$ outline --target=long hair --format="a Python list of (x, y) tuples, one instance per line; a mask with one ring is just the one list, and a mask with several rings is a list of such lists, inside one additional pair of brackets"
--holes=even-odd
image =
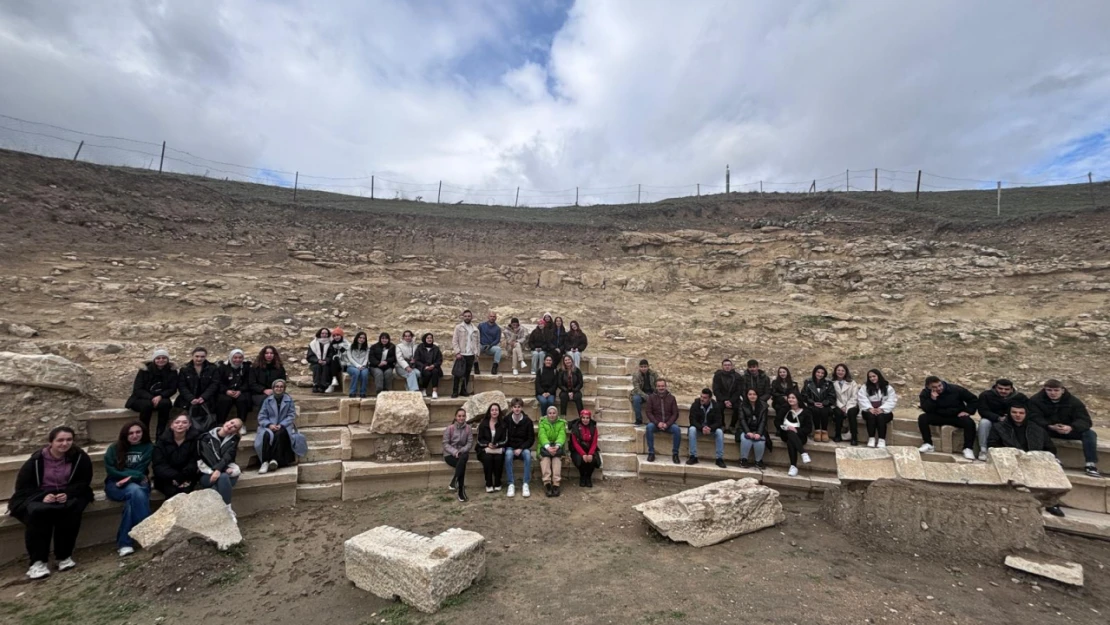
[[(776, 374), (772, 381), (773, 384), (777, 383), (782, 384), (784, 389), (791, 389), (794, 385), (791, 372), (789, 368), (784, 366), (782, 366), (776, 369)], [(785, 379), (780, 377), (778, 373), (779, 370), (786, 370), (786, 375)]]
[(120, 431), (116, 443), (116, 468), (121, 470), (125, 468), (128, 453), (131, 447), (131, 445), (128, 439), (129, 431), (134, 427), (138, 426), (143, 431), (143, 439), (145, 440), (147, 434), (146, 427), (139, 421), (132, 421), (125, 424)]
[[(573, 358), (569, 355), (564, 355), (560, 362), (556, 367), (559, 371), (572, 372), (578, 369), (578, 367), (574, 365)], [(566, 365), (568, 358), (570, 361), (570, 368), (568, 369)]]
[(492, 407), (496, 406), (498, 409), (498, 416), (499, 422), (504, 417), (504, 413), (503, 409), (499, 403), (494, 402), (490, 404), (482, 418), (483, 420), (488, 422), (491, 418)]
[(833, 381), (836, 381), (835, 373), (838, 368), (843, 368), (845, 371), (844, 381), (851, 382), (852, 378), (850, 370), (848, 366), (844, 363), (839, 363), (834, 366), (833, 373)]
[(568, 327), (568, 334), (581, 334), (582, 332), (580, 325), (576, 320), (572, 320)]
[(271, 350), (274, 355), (272, 364), (275, 369), (284, 369), (283, 364), (278, 349), (272, 345), (266, 345), (260, 350), (258, 358), (256, 362), (260, 368), (264, 368), (268, 365), (265, 360), (265, 354), (267, 350)]
[(73, 463), (80, 451), (80, 449), (76, 442), (75, 430), (68, 426), (63, 426), (54, 427), (48, 434), (48, 442), (51, 443), (56, 439), (59, 434), (64, 432), (69, 434), (74, 439), (74, 443), (71, 445), (70, 449), (66, 454), (66, 460)]
[(811, 377), (816, 383), (816, 372), (819, 370), (823, 371), (825, 375), (822, 379), (825, 381), (829, 381), (829, 373), (827, 369), (822, 365), (818, 363), (813, 369), (811, 373)]
[[(369, 345), (368, 338), (366, 332), (358, 332), (355, 336), (351, 344), (351, 348), (349, 349), (360, 351), (365, 351), (369, 349)], [(364, 339), (361, 348), (358, 340), (360, 336)]]
[[(866, 387), (868, 395), (881, 394), (886, 396), (886, 390), (889, 384), (879, 369), (870, 369), (868, 372)], [(874, 384), (870, 381), (870, 373), (874, 372), (876, 374), (878, 382)]]

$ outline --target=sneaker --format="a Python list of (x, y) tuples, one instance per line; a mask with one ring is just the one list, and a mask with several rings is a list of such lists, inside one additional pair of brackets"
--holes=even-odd
[(726, 464), (722, 458), (717, 458), (715, 462), (716, 466), (720, 468), (726, 468)]
[(561, 493), (561, 490), (559, 485), (554, 485), (552, 488), (552, 496), (555, 497), (559, 497)]
[(258, 471), (259, 474), (265, 474), (269, 472), (270, 467), (268, 462), (263, 462), (259, 468)]
[(523, 369), (528, 368), (529, 364), (522, 360), (520, 363), (520, 369)]
[(485, 492), (489, 493), (493, 493), (494, 492), (494, 488), (491, 486), (486, 486), (485, 488)]
[(695, 465), (699, 462), (697, 457), (692, 455), (691, 454), (686, 462), (687, 465)]
[(965, 459), (969, 460), (974, 461), (976, 458), (975, 454), (973, 450), (969, 448), (965, 448), (963, 451), (963, 455)]
[(793, 477), (797, 476), (798, 474), (798, 470), (796, 466), (792, 465), (791, 465), (788, 470), (788, 476)]
[(874, 448), (877, 446), (877, 439), (874, 437), (868, 437), (867, 447)]
[(1045, 510), (1049, 513), (1055, 516), (1060, 517), (1066, 516), (1059, 505), (1054, 506), (1046, 507)]
[(464, 488), (459, 488), (457, 495), (458, 501), (463, 502), (467, 502), (468, 498)]
[(654, 462), (655, 460), (655, 453), (653, 452), (649, 452), (647, 456), (647, 462)]
[(678, 454), (674, 453), (673, 455), (672, 453), (672, 460), (673, 464), (680, 464), (680, 459)]
[(761, 461), (756, 461), (755, 465), (756, 469), (762, 471), (766, 469), (766, 465)]
[(1095, 477), (1102, 477), (1102, 475), (1099, 471), (1096, 464), (1091, 463), (1087, 463), (1085, 466), (1085, 472), (1088, 476)]
[(32, 564), (26, 573), (26, 577), (33, 580), (41, 579), (47, 577), (51, 574), (49, 567), (46, 562), (38, 561)]
[(526, 483), (522, 485), (522, 497), (526, 498), (530, 497), (530, 490), (529, 485)]
[(855, 439), (852, 439), (850, 442), (850, 446), (854, 447), (859, 445), (859, 441)]
[(933, 445), (929, 443), (923, 443), (918, 449), (920, 453), (932, 453), (935, 449)]
[(132, 546), (125, 546), (118, 549), (118, 553), (119, 557), (125, 557), (133, 554), (135, 550)]
[(227, 504), (227, 510), (231, 517), (232, 521), (237, 523), (237, 516), (234, 511), (231, 505), (232, 504)]
[(276, 460), (272, 460), (267, 464), (269, 464), (269, 468), (271, 471), (275, 471), (279, 468), (279, 464)]
[(507, 487), (506, 496), (507, 497), (511, 498), (515, 496), (515, 484), (511, 484)]
[(493, 490), (496, 492), (500, 492), (502, 488), (502, 485), (498, 484), (493, 487)]
[(450, 491), (455, 491), (457, 487), (457, 478), (453, 477), (450, 482), (448, 487)]
[(513, 371), (513, 375), (515, 376), (519, 375), (519, 370), (515, 368), (511, 371)]
[(431, 397), (433, 399), (438, 399), (438, 393), (437, 391), (433, 391)]
[(745, 468), (745, 469), (749, 467), (749, 461), (745, 458), (741, 458), (739, 462), (740, 469), (741, 468)]
[(57, 564), (59, 572), (70, 569), (76, 566), (76, 562), (70, 557), (61, 561)]
[(877, 443), (877, 447), (880, 448), (884, 448), (888, 445), (885, 439), (878, 439)]
[(803, 464), (807, 464), (811, 463), (811, 459), (808, 453), (803, 452), (801, 455), (801, 460)]
[(986, 462), (988, 458), (988, 452), (986, 451), (981, 451), (978, 455), (978, 459), (979, 461)]

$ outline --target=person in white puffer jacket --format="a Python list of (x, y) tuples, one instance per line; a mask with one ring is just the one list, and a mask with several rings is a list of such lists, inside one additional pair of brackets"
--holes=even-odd
[(395, 375), (406, 380), (406, 387), (408, 391), (420, 391), (420, 372), (412, 365), (417, 345), (414, 341), (414, 333), (409, 330), (405, 330), (402, 335), (402, 341), (396, 345), (396, 354)]
[(879, 369), (870, 369), (867, 374), (867, 382), (859, 388), (857, 395), (857, 402), (864, 417), (869, 437), (868, 447), (886, 447), (887, 424), (893, 420), (893, 411), (897, 404), (898, 398), (894, 389), (885, 379)]
[(858, 399), (859, 384), (852, 380), (850, 370), (846, 364), (841, 363), (834, 367), (832, 378), (836, 399), (833, 411), (834, 431), (833, 442), (843, 442), (844, 422), (846, 418), (849, 435), (851, 446), (858, 446), (858, 424), (857, 420), (860, 410)]

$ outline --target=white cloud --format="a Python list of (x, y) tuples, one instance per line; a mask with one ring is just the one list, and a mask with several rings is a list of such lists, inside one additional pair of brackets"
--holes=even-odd
[[(100, 133), (161, 142), (215, 160), (327, 176), (364, 176), (489, 188), (571, 190), (562, 195), (521, 194), (534, 204), (572, 200), (574, 186), (591, 187), (590, 201), (634, 201), (636, 189), (599, 189), (641, 183), (653, 186), (646, 200), (671, 192), (654, 186), (722, 183), (724, 164), (731, 164), (734, 183), (759, 180), (798, 181), (852, 169), (917, 170), (992, 181), (1075, 175), (1084, 167), (1110, 177), (1110, 146), (1095, 147), (1051, 165), (1073, 143), (1110, 127), (1110, 2), (1072, 2), (1066, 9), (1041, 2), (1010, 1), (898, 3), (592, 1), (575, 3), (559, 33), (533, 32), (524, 15), (529, 7), (496, 1), (472, 2), (205, 3), (201, 2), (28, 3), (0, 0), (0, 113)], [(508, 192), (475, 194), (471, 199), (506, 201)]]

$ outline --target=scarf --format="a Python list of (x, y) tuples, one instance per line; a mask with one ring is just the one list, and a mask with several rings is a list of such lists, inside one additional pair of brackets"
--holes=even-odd
[(233, 357), (237, 354), (245, 356), (244, 352), (240, 349), (233, 349), (228, 356), (227, 362), (229, 366), (233, 369), (237, 370), (242, 368), (242, 361), (237, 365), (233, 363)]

